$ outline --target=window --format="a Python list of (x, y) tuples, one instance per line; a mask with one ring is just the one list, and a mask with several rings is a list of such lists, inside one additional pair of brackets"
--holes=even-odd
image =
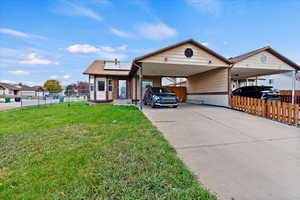
[(110, 78), (108, 81), (108, 91), (112, 91), (112, 80)]
[(94, 84), (92, 83), (90, 83), (90, 91), (94, 91)]
[(166, 88), (154, 87), (153, 89), (152, 87), (152, 92), (156, 94), (172, 93), (174, 93), (172, 91)]
[(142, 85), (143, 89), (144, 88), (152, 87), (153, 85), (153, 81), (147, 80), (143, 80)]
[(103, 80), (99, 81), (98, 82), (98, 91), (105, 91), (105, 81), (101, 81)]
[(269, 85), (273, 85), (274, 83), (274, 79), (269, 79)]

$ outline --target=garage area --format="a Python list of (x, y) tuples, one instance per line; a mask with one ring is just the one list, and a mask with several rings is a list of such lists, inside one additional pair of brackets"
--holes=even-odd
[(202, 184), (217, 195), (220, 199), (224, 199), (265, 200), (283, 199), (296, 200), (300, 199), (299, 181), (300, 173), (300, 132), (298, 128), (280, 123), (270, 120), (225, 108), (209, 106), (188, 104), (183, 104), (176, 109), (169, 108), (153, 109), (146, 107), (142, 111), (164, 135), (169, 142), (175, 147), (178, 155), (183, 161), (197, 176)]
[(151, 83), (150, 86), (161, 87), (162, 85), (161, 81), (157, 81), (163, 77), (186, 78), (186, 90), (182, 97), (185, 101), (200, 104), (207, 104), (223, 106), (229, 106), (229, 98), (230, 68), (232, 63), (227, 59), (214, 51), (199, 43), (191, 39), (181, 42), (158, 50), (137, 58), (133, 62), (129, 76), (134, 77), (139, 81), (134, 87), (137, 86), (137, 91), (134, 91), (134, 97), (137, 99), (143, 99), (146, 84)]

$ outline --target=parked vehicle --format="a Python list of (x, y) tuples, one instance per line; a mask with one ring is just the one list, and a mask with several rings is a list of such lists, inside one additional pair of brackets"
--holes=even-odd
[(246, 86), (237, 89), (232, 92), (232, 96), (237, 96), (255, 98), (265, 100), (281, 101), (281, 97), (278, 91), (273, 88), (274, 87), (268, 86)]
[(153, 108), (157, 106), (165, 106), (174, 107), (174, 108), (178, 107), (179, 101), (179, 100), (175, 93), (170, 90), (166, 88), (160, 87), (149, 87), (145, 93), (143, 101), (144, 105), (149, 105)]

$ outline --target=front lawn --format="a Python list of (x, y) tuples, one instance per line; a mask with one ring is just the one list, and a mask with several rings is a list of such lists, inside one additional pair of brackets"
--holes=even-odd
[(43, 106), (0, 112), (0, 199), (96, 199), (216, 199), (197, 183), (196, 179), (176, 156), (176, 152), (167, 142), (160, 133), (138, 109), (131, 107), (104, 105), (96, 106), (87, 106), (83, 103), (74, 103), (69, 107), (65, 104)]

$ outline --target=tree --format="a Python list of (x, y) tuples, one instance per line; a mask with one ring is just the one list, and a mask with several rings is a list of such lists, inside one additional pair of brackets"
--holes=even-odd
[(62, 91), (62, 88), (59, 82), (60, 81), (54, 80), (47, 80), (44, 84), (44, 88), (45, 88), (51, 93), (58, 93)]
[(65, 90), (65, 95), (68, 96), (72, 96), (77, 95), (78, 91), (77, 93), (77, 88), (78, 86), (74, 83), (69, 85), (68, 85)]
[(80, 81), (79, 83), (78, 81), (78, 87), (77, 87), (79, 95), (80, 96), (88, 96), (89, 94), (89, 84), (88, 82), (84, 82)]

